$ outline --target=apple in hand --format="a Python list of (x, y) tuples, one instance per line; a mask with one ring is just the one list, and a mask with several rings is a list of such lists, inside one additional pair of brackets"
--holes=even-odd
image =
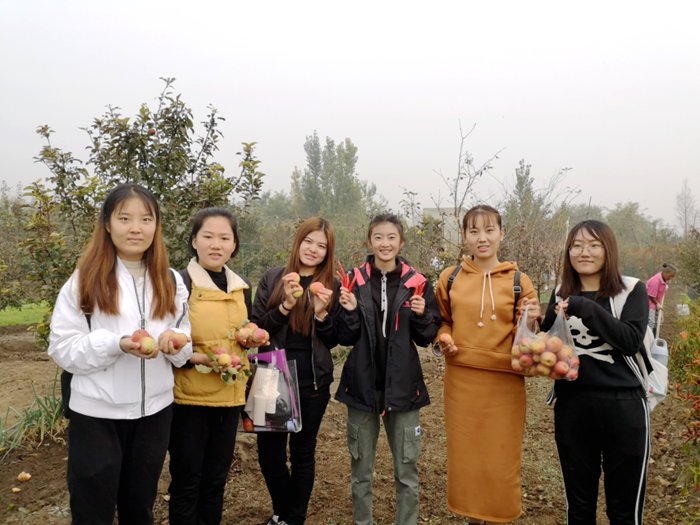
[(140, 343), (139, 350), (146, 354), (150, 354), (157, 348), (157, 344), (154, 338), (145, 330), (140, 329), (136, 331), (132, 334), (132, 341)]
[[(300, 278), (299, 274), (295, 272), (291, 272), (288, 276), (289, 277), (298, 284), (300, 282)], [(301, 297), (303, 294), (303, 290), (296, 290), (291, 294), (296, 298)]]
[(246, 417), (243, 421), (243, 426), (245, 431), (249, 432), (253, 432), (254, 430), (254, 425), (252, 419)]
[(309, 290), (310, 290), (312, 294), (317, 295), (320, 291), (324, 289), (323, 283), (316, 281), (309, 286)]
[(220, 366), (225, 367), (231, 366), (232, 358), (228, 353), (223, 353), (217, 356), (217, 362)]

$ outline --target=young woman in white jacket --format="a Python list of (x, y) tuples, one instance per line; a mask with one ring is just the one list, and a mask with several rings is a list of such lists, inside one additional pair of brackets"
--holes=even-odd
[[(71, 383), (68, 470), (67, 476), (73, 524), (112, 525), (116, 507), (120, 524), (153, 524), (152, 510), (169, 440), (173, 398), (173, 366), (180, 367), (189, 360), (192, 350), (190, 342), (178, 349), (165, 332), (170, 330), (190, 336), (190, 325), (187, 313), (188, 293), (180, 276), (169, 269), (166, 250), (162, 237), (159, 208), (151, 193), (139, 185), (123, 184), (114, 188), (105, 199), (91, 239), (84, 251), (75, 272), (61, 290), (54, 308), (48, 353), (62, 369), (73, 374)], [(139, 329), (147, 331), (158, 343), (149, 354), (141, 349), (141, 343), (132, 341), (132, 334)]]

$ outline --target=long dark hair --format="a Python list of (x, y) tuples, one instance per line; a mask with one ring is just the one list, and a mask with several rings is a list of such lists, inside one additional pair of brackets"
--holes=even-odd
[[(327, 239), (327, 251), (325, 259), (316, 267), (313, 276), (313, 281), (320, 281), (324, 287), (333, 290), (334, 282), (334, 252), (335, 242), (334, 229), (331, 223), (320, 217), (312, 217), (303, 222), (297, 229), (294, 240), (289, 261), (283, 272), (283, 276), (293, 272), (299, 272), (301, 265), (299, 258), (299, 252), (301, 244), (308, 235), (315, 231), (322, 231)], [(307, 337), (311, 331), (311, 323), (314, 313), (313, 301), (309, 301), (305, 308), (294, 307), (289, 315), (289, 324), (295, 332)], [(277, 308), (285, 299), (283, 281), (280, 279), (270, 296), (267, 306), (267, 311)], [(306, 301), (305, 294), (296, 300)]]
[(193, 241), (202, 227), (206, 219), (212, 217), (223, 217), (228, 219), (230, 223), (235, 243), (234, 251), (231, 255), (232, 260), (240, 250), (240, 245), (238, 233), (238, 223), (234, 214), (229, 210), (222, 208), (210, 207), (198, 211), (194, 218), (192, 231), (188, 240), (188, 250), (192, 256), (197, 257), (197, 252), (193, 245)]
[(603, 245), (603, 252), (605, 259), (601, 272), (600, 286), (595, 298), (610, 298), (619, 294), (625, 288), (619, 266), (619, 253), (616, 238), (611, 228), (605, 223), (594, 220), (586, 220), (575, 225), (568, 235), (565, 249), (559, 296), (565, 299), (572, 295), (579, 295), (581, 291), (581, 282), (579, 274), (572, 266), (569, 251), (578, 233), (584, 229), (592, 236)]
[(77, 266), (79, 270), (78, 286), (79, 304), (84, 313), (93, 313), (96, 305), (104, 314), (119, 315), (119, 289), (116, 271), (117, 261), (116, 249), (107, 228), (113, 213), (121, 208), (127, 200), (134, 198), (140, 199), (156, 220), (156, 227), (152, 244), (145, 252), (143, 256), (153, 289), (153, 302), (150, 314), (157, 319), (162, 319), (169, 315), (176, 315), (175, 298), (175, 287), (169, 274), (169, 263), (166, 249), (162, 236), (162, 229), (160, 213), (157, 202), (148, 189), (135, 184), (121, 184), (111, 190), (103, 203), (93, 234), (80, 259)]

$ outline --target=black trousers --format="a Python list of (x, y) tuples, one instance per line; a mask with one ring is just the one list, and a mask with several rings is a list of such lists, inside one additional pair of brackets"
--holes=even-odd
[[(330, 398), (330, 389), (326, 386), (310, 397), (304, 396), (300, 398), (302, 422), (302, 430), (297, 433), (258, 433), (258, 458), (273, 504), (273, 512), (290, 525), (300, 525), (305, 522), (307, 510), (315, 479), (315, 453), (318, 432)], [(289, 460), (291, 464), (291, 472), (287, 465), (287, 445), (289, 441)]]
[(72, 412), (69, 429), (69, 447), (67, 476), (73, 525), (113, 525), (116, 507), (120, 525), (153, 525), (153, 506), (157, 493), (157, 488), (167, 449), (173, 408), (170, 406), (156, 414), (135, 420), (115, 420), (95, 418)]
[(564, 480), (567, 503), (567, 525), (595, 525), (598, 490), (602, 464), (608, 517), (611, 525), (641, 525), (645, 498), (646, 479), (650, 450), (649, 417), (646, 401), (642, 399), (613, 399), (578, 394), (558, 399), (555, 406), (555, 436)]
[(209, 407), (174, 404), (172, 426), (170, 440), (170, 471), (172, 480), (170, 485), (169, 520), (170, 525), (217, 525), (221, 523), (225, 484), (234, 454), (238, 422), (242, 407)]

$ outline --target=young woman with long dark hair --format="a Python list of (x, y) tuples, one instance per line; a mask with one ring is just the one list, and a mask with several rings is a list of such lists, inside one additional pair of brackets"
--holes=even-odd
[[(303, 222), (297, 230), (287, 266), (267, 270), (260, 279), (254, 301), (251, 320), (270, 333), (272, 347), (286, 350), (287, 358), (296, 362), (301, 402), (302, 430), (297, 433), (258, 433), (258, 453), (259, 461), (273, 504), (273, 515), (266, 523), (296, 525), (304, 524), (315, 477), (315, 453), (318, 431), (330, 397), (330, 385), (333, 380), (333, 363), (330, 350), (339, 343), (336, 319), (339, 311), (339, 295), (340, 281), (334, 277), (334, 255), (335, 239), (333, 226), (323, 218), (315, 217)], [(325, 288), (316, 295), (310, 294), (309, 285), (317, 280)], [(287, 465), (287, 446), (288, 442), (291, 472)]]
[[(193, 353), (189, 342), (178, 351), (163, 333), (170, 330), (190, 335), (190, 326), (187, 311), (187, 291), (180, 277), (169, 269), (157, 202), (148, 190), (135, 184), (122, 184), (110, 191), (103, 204), (91, 239), (84, 251), (75, 272), (59, 293), (52, 317), (49, 354), (61, 368), (73, 374), (71, 384), (68, 468), (67, 476), (73, 525), (112, 525), (116, 507), (120, 524), (153, 524), (152, 509), (169, 439), (174, 385), (172, 368), (182, 366)], [(132, 333), (145, 328), (158, 342), (158, 347), (149, 354), (132, 341)]]
[[(610, 227), (600, 221), (588, 220), (576, 225), (568, 235), (560, 286), (552, 295), (542, 327), (546, 331), (551, 327), (560, 308), (564, 308), (580, 360), (579, 377), (574, 381), (556, 381), (549, 402), (555, 401), (555, 435), (564, 481), (567, 503), (567, 524), (572, 525), (595, 525), (599, 481), (602, 466), (604, 470), (607, 513), (612, 525), (637, 525), (642, 523), (650, 442), (648, 409), (643, 371), (636, 356), (642, 348), (647, 326), (649, 305), (644, 283), (623, 277), (620, 272), (617, 241)], [(619, 298), (623, 293), (627, 297), (621, 309)], [(643, 358), (644, 366), (650, 369), (650, 363)]]
[(511, 349), (518, 321), (524, 310), (528, 310), (528, 319), (532, 330), (540, 315), (538, 298), (531, 281), (513, 262), (499, 261), (499, 248), (505, 233), (499, 212), (491, 206), (479, 205), (469, 210), (463, 219), (464, 243), (470, 255), (465, 257), (460, 266), (446, 269), (440, 276), (436, 294), (442, 317), (441, 334), (449, 334), (453, 342), (441, 345), (441, 352), (447, 357), (444, 381), (445, 422), (447, 442), (447, 504), (452, 512), (469, 518), (469, 524), (509, 523), (521, 516), (521, 459), (526, 410), (526, 397), (524, 377), (513, 370), (511, 364)]

